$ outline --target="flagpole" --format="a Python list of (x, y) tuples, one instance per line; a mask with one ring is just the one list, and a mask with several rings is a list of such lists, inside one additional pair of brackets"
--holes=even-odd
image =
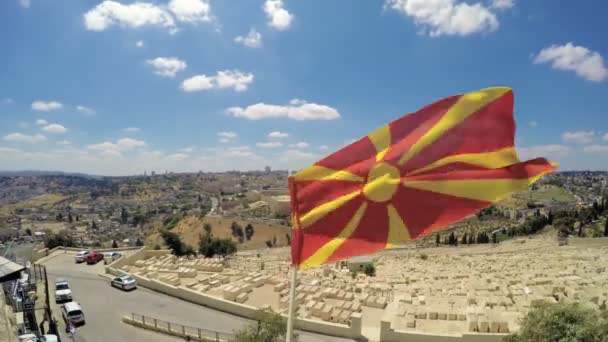
[(293, 264), (292, 269), (290, 286), (289, 297), (289, 301), (287, 327), (287, 331), (286, 342), (293, 342), (293, 329), (295, 317), (296, 315), (295, 311), (296, 307), (296, 300), (295, 302), (296, 290), (297, 274), (298, 266)]

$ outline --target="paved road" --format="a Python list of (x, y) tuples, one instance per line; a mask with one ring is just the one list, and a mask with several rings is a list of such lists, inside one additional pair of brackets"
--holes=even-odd
[[(148, 331), (125, 324), (120, 318), (133, 312), (146, 315), (165, 320), (191, 326), (229, 333), (239, 329), (249, 322), (248, 320), (191, 303), (142, 288), (129, 292), (125, 292), (109, 287), (109, 279), (99, 275), (103, 270), (103, 264), (91, 265), (74, 263), (73, 254), (61, 254), (45, 262), (49, 279), (49, 285), (54, 284), (56, 278), (64, 278), (70, 283), (75, 301), (81, 304), (86, 317), (86, 324), (78, 329), (76, 335), (76, 342), (106, 342), (110, 341), (149, 342), (157, 341), (162, 342), (173, 342), (182, 340)], [(302, 333), (299, 340), (303, 342), (340, 341), (352, 341), (350, 340), (306, 333)], [(53, 305), (52, 309), (55, 317), (61, 321), (61, 314), (57, 305)], [(61, 330), (65, 329), (64, 322), (60, 322)], [(63, 337), (61, 341), (71, 341), (71, 339)]]

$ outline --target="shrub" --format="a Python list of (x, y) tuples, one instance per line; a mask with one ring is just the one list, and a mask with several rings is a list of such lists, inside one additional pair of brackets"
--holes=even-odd
[[(286, 321), (280, 314), (276, 313), (269, 309), (264, 310), (259, 310), (256, 314), (255, 321), (236, 333), (234, 340), (234, 342), (258, 342), (262, 341), (267, 342), (280, 342), (285, 341), (287, 332), (286, 329)], [(297, 338), (292, 340), (297, 341)]]
[(366, 275), (371, 277), (375, 276), (376, 272), (375, 266), (372, 264), (366, 264), (363, 271)]
[(429, 259), (428, 258), (428, 255), (423, 253), (424, 254), (420, 254), (420, 259), (425, 260)]
[(563, 303), (553, 304), (543, 303), (532, 308), (524, 318), (521, 323), (521, 327), (519, 332), (510, 336), (505, 341), (510, 342), (562, 341), (583, 341), (596, 342), (607, 341), (606, 336), (608, 336), (608, 322), (602, 318), (599, 312), (591, 308), (582, 305), (578, 303)]

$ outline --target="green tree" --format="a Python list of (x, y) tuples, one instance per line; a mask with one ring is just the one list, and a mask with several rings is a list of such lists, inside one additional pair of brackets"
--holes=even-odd
[(27, 235), (32, 236), (32, 232), (30, 228), (26, 228), (25, 232), (26, 232)]
[(521, 323), (521, 327), (518, 333), (512, 335), (505, 339), (508, 342), (528, 342), (547, 341), (566, 342), (573, 341), (603, 342), (608, 341), (608, 322), (603, 318), (599, 312), (589, 307), (584, 306), (578, 303), (562, 303), (554, 304), (544, 303), (533, 307), (523, 319)]
[(72, 212), (68, 213), (68, 222), (71, 223), (73, 222), (73, 217), (71, 213)]
[(209, 223), (205, 223), (203, 226), (203, 228), (208, 235), (211, 236), (212, 236), (212, 227)]
[(112, 244), (112, 248), (118, 248), (118, 244), (117, 244), (116, 240), (113, 240)]
[(608, 217), (607, 217), (605, 222), (604, 233), (604, 237), (608, 237)]
[(376, 270), (374, 265), (370, 263), (364, 266), (364, 270), (363, 271), (367, 276), (374, 277), (376, 273)]
[(124, 207), (122, 207), (121, 210), (121, 222), (124, 224), (126, 224), (128, 220), (128, 216), (129, 216), (127, 209)]
[(436, 234), (436, 244), (437, 246), (440, 245), (440, 234)]
[(170, 232), (166, 231), (162, 231), (161, 236), (168, 248), (172, 250), (172, 253), (178, 256), (182, 256), (186, 254), (186, 248), (185, 244), (181, 240), (181, 239), (177, 234)]
[(252, 223), (248, 223), (246, 227), (245, 228), (245, 236), (247, 241), (251, 240), (251, 239), (254, 234), (254, 227), (250, 224)]
[(135, 244), (137, 246), (143, 246), (144, 244), (142, 240), (140, 240), (142, 239), (138, 237)]
[(50, 233), (52, 232), (47, 233), (45, 241), (45, 247), (50, 249), (61, 246), (66, 247), (74, 247), (75, 245), (74, 241), (70, 233), (66, 230), (62, 230), (57, 233)]
[(282, 342), (286, 340), (286, 321), (280, 314), (276, 313), (269, 309), (259, 310), (256, 314), (255, 321), (236, 333), (234, 340), (234, 342)]

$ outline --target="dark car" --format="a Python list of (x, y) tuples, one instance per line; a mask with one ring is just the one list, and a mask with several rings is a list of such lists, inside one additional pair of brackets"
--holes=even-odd
[(104, 258), (102, 253), (98, 252), (94, 251), (96, 252), (92, 252), (87, 255), (86, 260), (87, 264), (92, 265), (92, 264), (96, 264)]

